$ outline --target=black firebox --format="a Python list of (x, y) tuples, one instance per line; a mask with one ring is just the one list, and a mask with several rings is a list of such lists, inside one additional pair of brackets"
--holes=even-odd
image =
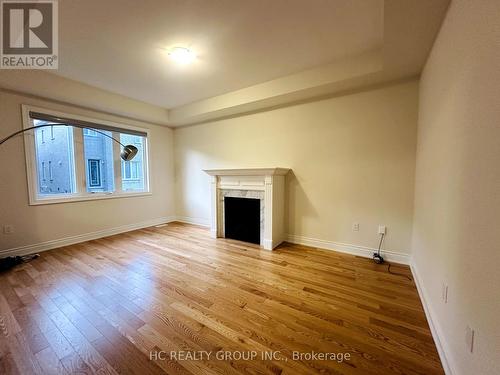
[(225, 237), (256, 244), (260, 244), (260, 199), (228, 197), (224, 197), (224, 207)]

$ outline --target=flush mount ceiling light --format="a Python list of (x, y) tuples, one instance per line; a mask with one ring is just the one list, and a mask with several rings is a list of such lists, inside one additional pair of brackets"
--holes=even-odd
[(187, 48), (181, 47), (175, 47), (171, 49), (170, 49), (168, 53), (169, 57), (174, 61), (179, 64), (186, 65), (194, 61), (196, 57), (196, 54), (191, 50)]

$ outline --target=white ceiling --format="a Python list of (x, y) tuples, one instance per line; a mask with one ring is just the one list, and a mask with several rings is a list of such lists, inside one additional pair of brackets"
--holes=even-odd
[[(60, 1), (59, 70), (0, 70), (0, 90), (9, 90), (55, 101), (173, 127), (199, 123), (350, 92), (411, 77), (415, 78), (422, 70), (444, 17), (450, 0), (67, 0)], [(168, 59), (166, 49), (176, 45), (189, 46), (199, 54), (199, 59), (190, 66), (178, 67)]]
[[(330, 63), (382, 47), (384, 39), (384, 0), (75, 0), (59, 2), (59, 69), (56, 74), (165, 108), (172, 108), (233, 91)], [(190, 66), (180, 67), (168, 59), (165, 49), (176, 45), (192, 48), (200, 57)]]

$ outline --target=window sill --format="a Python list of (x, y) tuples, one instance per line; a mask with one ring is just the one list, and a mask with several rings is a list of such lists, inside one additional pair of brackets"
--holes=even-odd
[(129, 192), (125, 192), (121, 193), (91, 193), (87, 195), (79, 196), (75, 195), (53, 198), (41, 198), (39, 197), (34, 200), (30, 199), (29, 206), (42, 205), (68, 203), (85, 201), (102, 200), (107, 199), (128, 198), (150, 196), (152, 195), (152, 192), (137, 192), (133, 193)]

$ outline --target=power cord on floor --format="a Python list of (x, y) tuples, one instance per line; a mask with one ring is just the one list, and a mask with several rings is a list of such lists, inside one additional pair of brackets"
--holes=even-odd
[(377, 252), (373, 254), (373, 260), (376, 262), (374, 263), (380, 264), (384, 263), (384, 259), (381, 255), (380, 253), (383, 240), (385, 236), (385, 233), (381, 233), (380, 241), (379, 243), (378, 250)]
[[(385, 261), (383, 257), (382, 257), (380, 253), (382, 244), (385, 236), (385, 233), (381, 233), (381, 235), (379, 243), (377, 252), (373, 254), (373, 259), (377, 264), (381, 264), (385, 263)], [(412, 278), (404, 274), (393, 272), (391, 272), (391, 268), (392, 264), (391, 263), (387, 263), (388, 265), (387, 272), (394, 275), (404, 277), (411, 281), (412, 281)]]

